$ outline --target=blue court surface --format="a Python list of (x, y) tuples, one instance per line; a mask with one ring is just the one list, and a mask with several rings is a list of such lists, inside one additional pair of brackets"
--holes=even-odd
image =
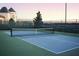
[[(32, 31), (14, 31), (13, 33), (14, 37), (21, 39), (29, 43), (39, 47), (47, 50), (54, 53), (58, 54), (69, 51), (73, 49), (79, 48), (79, 36), (75, 36), (74, 34), (74, 36), (70, 35), (66, 35), (59, 33), (54, 33), (52, 34), (44, 32)], [(5, 32), (9, 35), (10, 35), (10, 32)]]

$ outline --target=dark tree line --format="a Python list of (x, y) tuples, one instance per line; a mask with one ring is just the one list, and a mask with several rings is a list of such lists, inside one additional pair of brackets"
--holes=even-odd
[[(33, 22), (34, 26), (33, 24), (34, 28), (41, 28), (43, 24), (42, 17), (40, 11), (39, 11), (35, 14), (37, 14), (36, 18), (34, 18)], [(9, 21), (9, 27), (12, 28), (16, 26), (15, 23), (16, 25), (16, 23), (12, 17)]]

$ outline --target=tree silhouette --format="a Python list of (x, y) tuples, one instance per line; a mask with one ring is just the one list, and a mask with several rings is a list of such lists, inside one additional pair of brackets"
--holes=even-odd
[(15, 22), (12, 17), (9, 21), (9, 25), (11, 29), (12, 28), (15, 26)]
[(42, 27), (43, 21), (42, 23), (42, 18), (40, 12), (41, 11), (38, 11), (37, 16), (38, 17), (34, 18), (33, 23), (34, 23), (34, 27), (37, 28), (38, 28)]

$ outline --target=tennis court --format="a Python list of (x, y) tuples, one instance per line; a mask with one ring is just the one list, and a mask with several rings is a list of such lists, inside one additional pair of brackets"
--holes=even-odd
[[(47, 50), (54, 53), (58, 54), (69, 51), (73, 49), (79, 48), (79, 36), (66, 35), (62, 34), (61, 35), (61, 31), (60, 33), (54, 33), (56, 32), (52, 33), (49, 33), (41, 31), (43, 32), (40, 31), (28, 30), (26, 31), (13, 31), (13, 33), (14, 37), (18, 38), (30, 43), (31, 44), (32, 44), (39, 47)], [(6, 33), (9, 35), (10, 35), (10, 32), (7, 31)]]

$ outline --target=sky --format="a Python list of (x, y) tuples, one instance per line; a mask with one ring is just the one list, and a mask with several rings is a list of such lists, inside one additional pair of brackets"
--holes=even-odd
[[(27, 20), (33, 20), (36, 16), (36, 14), (39, 10), (41, 13), (43, 21), (58, 22), (56, 21), (60, 22), (64, 22), (65, 16), (65, 4), (63, 3), (0, 3), (0, 8), (4, 7), (4, 6), (8, 8), (9, 9), (11, 7), (15, 10), (17, 15), (17, 19), (21, 19), (24, 20), (22, 19)], [(67, 6), (67, 20), (70, 21), (71, 21), (72, 18), (72, 21), (76, 21), (73, 19), (79, 19), (79, 3), (68, 3)]]

